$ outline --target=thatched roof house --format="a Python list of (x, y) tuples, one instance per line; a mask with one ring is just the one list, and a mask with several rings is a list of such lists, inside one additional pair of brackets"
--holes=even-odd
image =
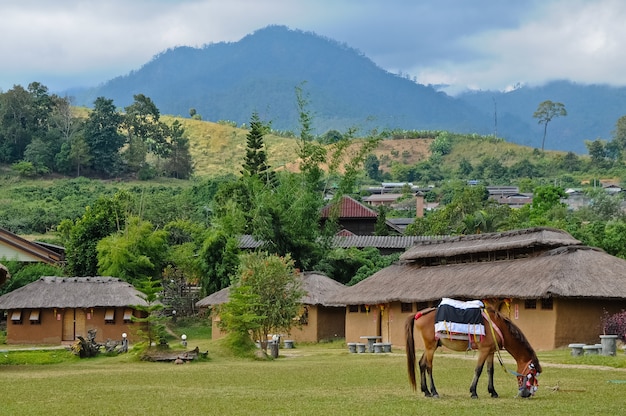
[[(317, 342), (321, 340), (333, 339), (344, 336), (345, 328), (345, 304), (330, 304), (329, 299), (339, 290), (346, 286), (318, 272), (305, 272), (300, 274), (302, 281), (302, 288), (305, 294), (302, 298), (302, 307), (300, 319), (303, 328), (293, 328), (289, 337), (295, 341), (306, 342)], [(195, 304), (199, 308), (211, 307), (228, 302), (229, 296), (229, 288), (225, 288), (202, 299)], [(218, 325), (220, 319), (218, 313), (212, 313), (213, 338), (217, 339), (224, 335)]]
[[(343, 289), (331, 301), (352, 305), (352, 311), (359, 305), (381, 305), (388, 308), (395, 304), (398, 313), (409, 313), (426, 306), (435, 304), (443, 297), (470, 299), (489, 299), (494, 306), (503, 307), (503, 299), (512, 299), (511, 310), (519, 325), (540, 348), (553, 348), (573, 342), (597, 342), (603, 310), (615, 311), (626, 306), (626, 261), (610, 255), (599, 249), (581, 246), (580, 242), (564, 231), (547, 228), (534, 228), (508, 232), (446, 238), (436, 241), (419, 241), (401, 256), (401, 261), (378, 272), (354, 286)], [(347, 338), (351, 330), (351, 324), (347, 321)], [(397, 329), (396, 338), (401, 338), (401, 329)], [(348, 321), (353, 314), (347, 313)], [(362, 332), (366, 329), (355, 329)]]
[(64, 341), (73, 341), (78, 336), (86, 336), (86, 330), (97, 329), (97, 340), (121, 339), (121, 334), (125, 332), (133, 339), (137, 324), (131, 321), (132, 316), (139, 316), (139, 311), (135, 310), (136, 305), (147, 305), (140, 292), (128, 283), (117, 278), (107, 277), (57, 277), (47, 276), (0, 297), (0, 310), (7, 310), (7, 343), (34, 343), (55, 344)]

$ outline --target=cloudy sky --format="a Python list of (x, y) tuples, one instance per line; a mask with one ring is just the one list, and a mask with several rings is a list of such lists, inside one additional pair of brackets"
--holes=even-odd
[(517, 84), (537, 85), (553, 79), (567, 79), (582, 83), (602, 83), (626, 86), (626, 1), (620, 0), (99, 0), (1, 0), (0, 8), (0, 90), (5, 91), (17, 84), (24, 86), (37, 80), (55, 91), (70, 87), (95, 85), (139, 68), (157, 53), (176, 46), (200, 46), (212, 43), (237, 41), (246, 35), (269, 25), (278, 24), (328, 37), (359, 50), (381, 67), (393, 73), (401, 73), (425, 84), (447, 84), (450, 94), (465, 89), (506, 89)]

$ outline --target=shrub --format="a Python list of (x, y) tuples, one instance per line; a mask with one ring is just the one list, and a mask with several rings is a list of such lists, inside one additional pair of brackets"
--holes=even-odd
[(622, 341), (626, 341), (626, 310), (622, 310), (621, 312), (609, 315), (605, 310), (602, 321), (602, 325), (604, 334), (618, 335)]

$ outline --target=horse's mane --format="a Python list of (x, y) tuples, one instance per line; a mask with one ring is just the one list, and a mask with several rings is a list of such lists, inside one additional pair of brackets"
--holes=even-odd
[(541, 367), (540, 367), (538, 359), (534, 350), (526, 337), (517, 325), (507, 316), (496, 310), (491, 309), (494, 313), (494, 315), (503, 321), (506, 325), (508, 330), (515, 340), (516, 340), (531, 354), (532, 360), (535, 365), (539, 366), (538, 371), (541, 372)]

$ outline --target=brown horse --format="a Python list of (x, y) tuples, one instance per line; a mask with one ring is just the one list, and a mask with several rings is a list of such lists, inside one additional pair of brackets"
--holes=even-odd
[[(517, 377), (520, 397), (528, 397), (533, 395), (537, 388), (537, 377), (542, 370), (536, 354), (519, 328), (508, 318), (491, 308), (485, 309), (482, 317), (486, 335), (476, 338), (472, 337), (462, 340), (443, 337), (437, 338), (435, 332), (435, 315), (436, 308), (427, 308), (407, 318), (405, 326), (406, 340), (406, 351), (409, 380), (414, 390), (416, 390), (416, 362), (414, 332), (416, 326), (422, 334), (425, 350), (419, 361), (421, 388), (426, 397), (439, 397), (433, 380), (432, 369), (433, 357), (437, 347), (442, 345), (455, 351), (465, 351), (470, 348), (478, 351), (478, 359), (473, 380), (470, 387), (471, 398), (477, 398), (476, 388), (486, 360), (489, 380), (488, 391), (492, 397), (499, 397), (493, 385), (494, 363), (494, 354), (500, 349), (505, 349), (517, 362), (517, 371), (511, 373)], [(430, 391), (427, 385), (426, 372), (430, 379)]]

